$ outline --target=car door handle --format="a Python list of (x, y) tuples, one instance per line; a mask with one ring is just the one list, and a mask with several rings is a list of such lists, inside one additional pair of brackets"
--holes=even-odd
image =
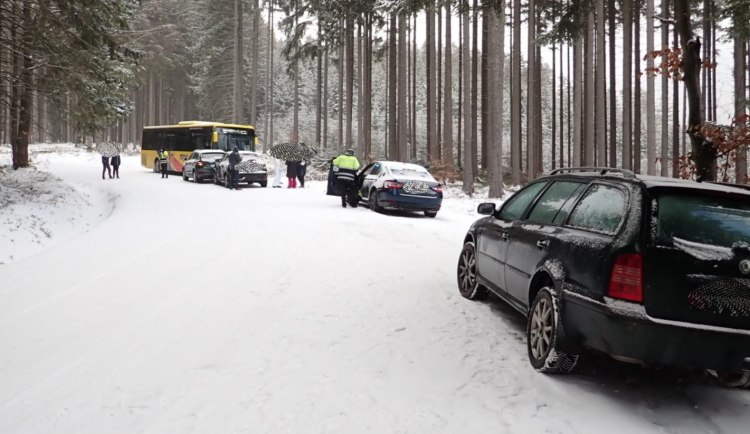
[(502, 234), (502, 238), (504, 241), (508, 241), (509, 239), (509, 234), (507, 232), (503, 232)]
[(549, 240), (541, 240), (536, 243), (537, 247), (541, 249), (546, 248), (549, 246)]

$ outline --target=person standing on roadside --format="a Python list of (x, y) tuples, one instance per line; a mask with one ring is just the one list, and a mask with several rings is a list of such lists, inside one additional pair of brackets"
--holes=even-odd
[(102, 156), (102, 164), (103, 166), (102, 179), (105, 179), (105, 173), (108, 173), (110, 179), (112, 178), (112, 174), (111, 169), (109, 162), (109, 158), (105, 156)]
[(299, 179), (300, 183), (300, 188), (305, 188), (305, 178), (307, 165), (305, 160), (298, 163), (297, 172), (297, 178)]
[(158, 151), (158, 156), (161, 170), (162, 178), (163, 179), (168, 178), (168, 174), (167, 170), (168, 164), (168, 153), (162, 148), (161, 147)]
[(239, 173), (236, 167), (242, 160), (242, 156), (239, 154), (239, 150), (237, 146), (235, 146), (230, 154), (228, 158), (229, 181), (227, 187), (227, 188), (237, 190)]
[(286, 176), (288, 179), (288, 188), (297, 188), (297, 183), (296, 183), (299, 164), (299, 161), (287, 161), (286, 164), (287, 167)]
[(344, 154), (339, 156), (332, 161), (334, 175), (339, 187), (341, 193), (342, 207), (346, 208), (347, 200), (352, 208), (357, 208), (356, 179), (358, 170), (360, 166), (358, 159), (354, 155), (353, 149), (348, 149)]
[(112, 176), (118, 178), (119, 180), (119, 167), (121, 163), (121, 159), (119, 155), (118, 155), (111, 157), (111, 164), (113, 172)]
[(281, 180), (282, 160), (281, 160), (277, 158), (275, 160), (275, 173), (273, 185), (273, 188), (282, 188), (283, 186), (281, 182)]

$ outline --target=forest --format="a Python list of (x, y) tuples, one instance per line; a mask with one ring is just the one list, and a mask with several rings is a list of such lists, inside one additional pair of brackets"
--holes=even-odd
[(332, 152), (353, 147), (362, 160), (384, 159), (419, 162), (444, 179), (462, 181), (464, 192), (472, 194), (477, 183), (489, 184), (491, 197), (501, 197), (504, 186), (522, 184), (556, 168), (589, 166), (622, 168), (645, 174), (742, 183), (748, 182), (746, 155), (750, 140), (748, 105), (750, 82), (750, 0), (505, 0), (435, 1), (359, 0), (4, 0), (0, 5), (0, 142), (12, 146), (14, 168), (29, 166), (28, 145), (39, 142), (95, 143), (106, 139), (136, 148), (143, 126), (198, 120), (254, 125), (262, 150), (284, 141), (302, 141)]

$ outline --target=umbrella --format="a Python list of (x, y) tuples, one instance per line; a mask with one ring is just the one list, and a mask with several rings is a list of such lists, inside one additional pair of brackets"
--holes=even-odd
[(273, 146), (270, 151), (270, 155), (281, 160), (288, 161), (303, 161), (311, 159), (317, 154), (317, 150), (310, 146), (304, 143), (294, 142), (287, 143), (283, 143)]
[(102, 142), (96, 146), (96, 149), (99, 154), (105, 157), (111, 157), (119, 155), (121, 152), (118, 145), (113, 142)]

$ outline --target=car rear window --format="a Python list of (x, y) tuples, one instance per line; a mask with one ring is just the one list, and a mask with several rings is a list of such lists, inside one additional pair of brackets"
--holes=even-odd
[(203, 153), (205, 154), (201, 154), (201, 161), (211, 162), (216, 161), (222, 158), (224, 154), (222, 153)]
[(618, 229), (626, 211), (626, 198), (624, 193), (618, 189), (598, 184), (594, 184), (587, 191), (572, 213), (568, 223), (569, 226), (607, 234), (614, 234)]
[(656, 233), (658, 242), (670, 243), (676, 238), (692, 242), (715, 246), (732, 247), (737, 243), (750, 241), (750, 201), (746, 198), (707, 194), (693, 195), (670, 193), (662, 193), (657, 196), (657, 224)]

